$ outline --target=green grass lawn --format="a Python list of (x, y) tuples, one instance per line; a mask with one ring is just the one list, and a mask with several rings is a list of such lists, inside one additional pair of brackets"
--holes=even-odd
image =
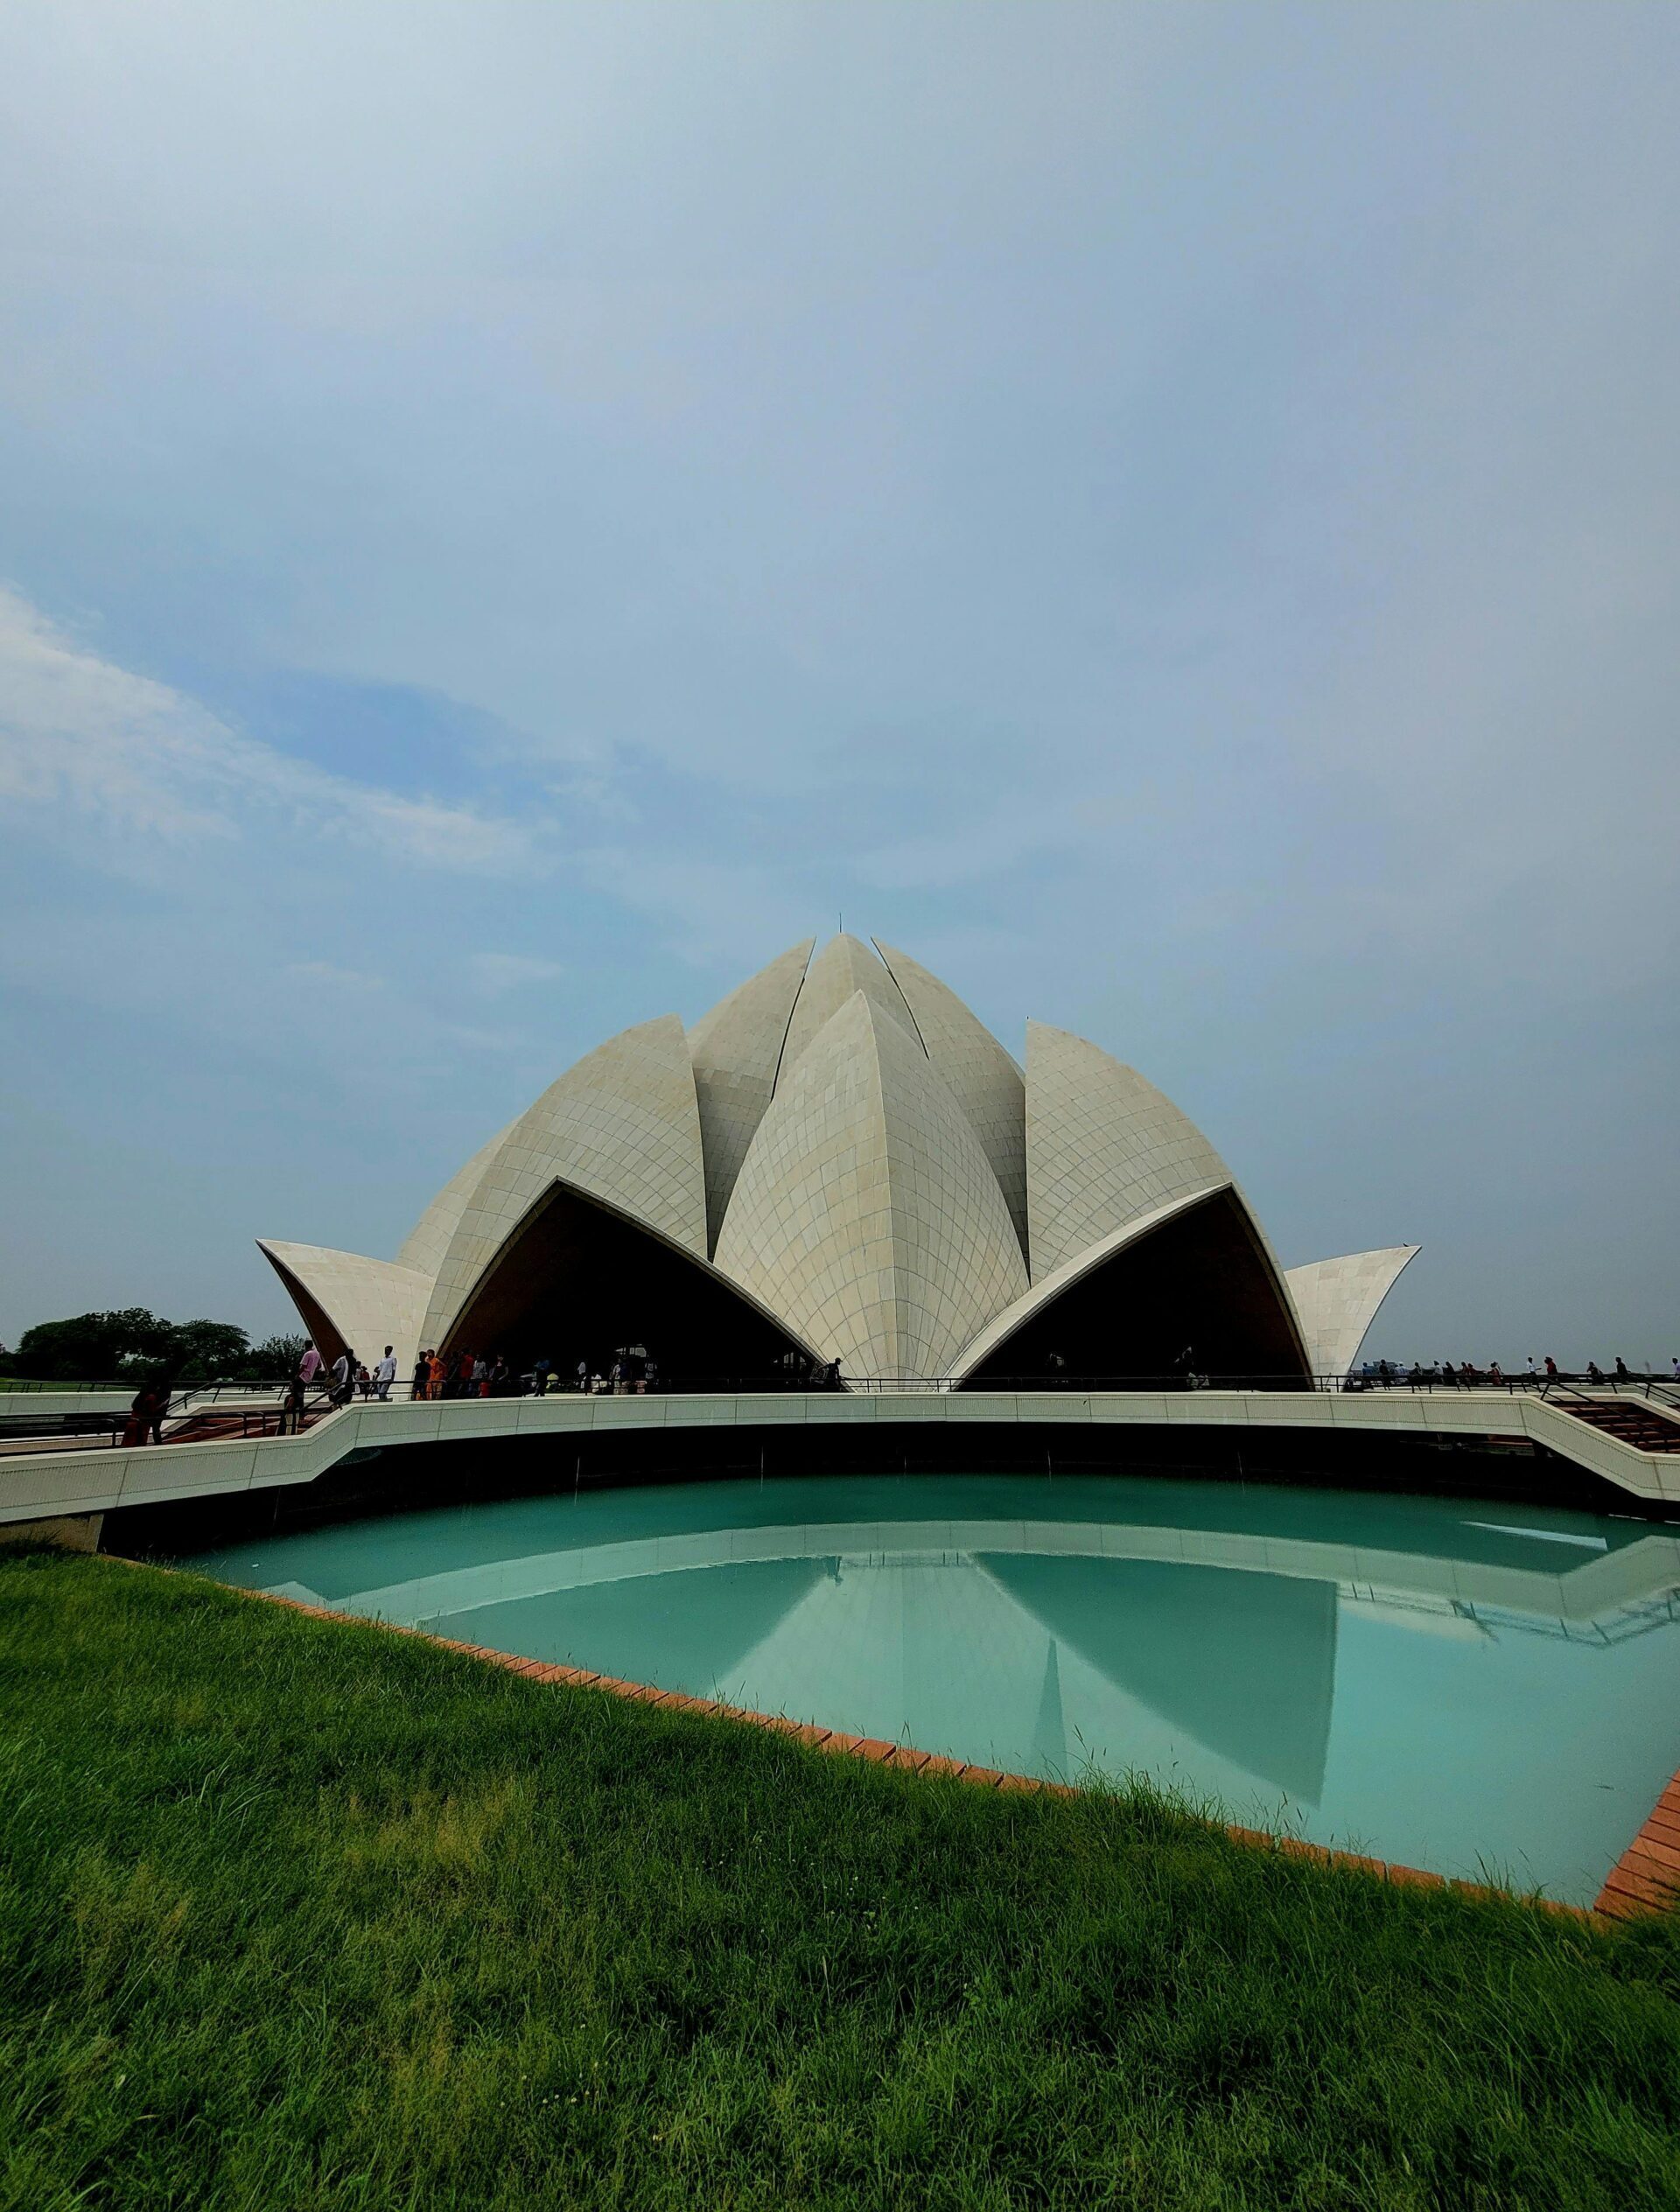
[(1657, 1920), (1611, 1934), (1515, 1904), (1418, 1891), (1242, 1846), (1157, 1801), (1007, 1796), (810, 1753), (765, 1732), (534, 1684), (380, 1630), (312, 1621), (198, 1582), (103, 1560), (0, 1552), (0, 2203), (36, 2212), (74, 2207), (922, 2206), (1674, 2207), (1680, 2195), (1680, 1926)]

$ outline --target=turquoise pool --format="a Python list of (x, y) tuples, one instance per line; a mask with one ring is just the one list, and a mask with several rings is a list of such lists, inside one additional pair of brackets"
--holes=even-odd
[(1492, 1877), (1588, 1903), (1680, 1761), (1680, 1539), (1646, 1522), (1499, 1503), (1119, 1477), (914, 1476), (732, 1481), (619, 1489), (450, 1508), (262, 1539), (180, 1562), (218, 1578), (490, 1645), (1044, 1777), (1144, 1772), (1256, 1826), (1285, 1822), (1310, 1838), (1452, 1874)]

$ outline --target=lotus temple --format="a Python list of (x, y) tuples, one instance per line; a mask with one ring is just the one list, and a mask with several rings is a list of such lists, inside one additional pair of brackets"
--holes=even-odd
[[(1223, 1808), (1242, 1838), (1277, 1828), (1418, 1881), (1507, 1865), (1551, 1895), (1608, 1912), (1643, 1908), (1656, 1863), (1640, 1821), (1668, 1818), (1680, 1605), (1680, 1393), (1486, 1376), (1476, 1383), (1351, 1375), (1374, 1315), (1415, 1248), (1404, 1244), (1284, 1269), (1222, 1155), (1143, 1074), (1066, 1030), (1029, 1022), (1018, 1062), (946, 985), (906, 953), (844, 936), (785, 951), (689, 1028), (673, 1014), (628, 1027), (579, 1060), (452, 1177), (391, 1259), (260, 1239), (319, 1349), (403, 1362), (389, 1397), (234, 1384), (182, 1387), (154, 1444), (131, 1432), (128, 1389), (0, 1417), (0, 1537), (163, 1559), (323, 1615), (396, 1624), (532, 1678), (757, 1723), (842, 1753), (998, 1787), (1146, 1772)], [(409, 1364), (490, 1362), (500, 1383), (410, 1396)]]
[(626, 1028), (582, 1058), (466, 1162), (430, 1203), (394, 1259), (261, 1239), (308, 1333), (329, 1359), (348, 1347), (368, 1360), (389, 1343), (406, 1370), (419, 1351), (501, 1353), (517, 1368), (545, 1357), (566, 1374), (642, 1343), (673, 1384), (747, 1386), (823, 1371), (843, 1389), (916, 1386), (970, 1390), (1061, 1378), (1156, 1382), (1192, 1374), (1232, 1388), (1297, 1390), (1352, 1368), (1379, 1305), (1417, 1249), (1404, 1244), (1284, 1270), (1230, 1169), (1199, 1129), (1141, 1074), (1071, 1032), (1029, 1020), (1023, 1067), (942, 980), (905, 952), (845, 935), (791, 947), (689, 1028), (673, 1013)]

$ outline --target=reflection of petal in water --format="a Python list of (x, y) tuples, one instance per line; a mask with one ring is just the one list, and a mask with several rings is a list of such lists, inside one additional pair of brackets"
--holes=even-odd
[(813, 1558), (723, 1566), (704, 1573), (676, 1572), (567, 1590), (483, 1607), (449, 1617), (450, 1634), (537, 1657), (584, 1665), (592, 1670), (702, 1694), (733, 1681), (744, 1655), (774, 1629), (824, 1577), (827, 1562)]
[(1001, 1586), (1101, 1673), (1217, 1754), (1297, 1798), (1315, 1804), (1322, 1794), (1335, 1671), (1337, 1592), (1332, 1584), (1195, 1565), (1117, 1560), (1102, 1563), (991, 1554), (979, 1562)]
[(955, 1749), (974, 1762), (1021, 1766), (1032, 1737), (1046, 1645), (1043, 1627), (958, 1553), (942, 1558), (866, 1555), (844, 1558), (838, 1579), (816, 1586), (739, 1663), (734, 1691), (741, 1702), (863, 1734), (900, 1736), (923, 1749)]
[(1038, 1716), (1032, 1740), (1033, 1751), (1040, 1771), (1066, 1778), (1068, 1760), (1058, 1647), (1053, 1636), (1048, 1644)]

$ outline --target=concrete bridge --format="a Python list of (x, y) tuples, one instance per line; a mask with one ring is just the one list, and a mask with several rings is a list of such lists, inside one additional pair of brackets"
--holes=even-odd
[[(1390, 1389), (1358, 1392), (1074, 1390), (708, 1393), (466, 1400), (414, 1404), (355, 1401), (297, 1435), (175, 1443), (152, 1447), (0, 1451), (0, 1536), (37, 1533), (94, 1546), (107, 1512), (303, 1488), (355, 1455), (401, 1447), (551, 1439), (559, 1457), (588, 1441), (596, 1458), (614, 1437), (670, 1438), (673, 1473), (681, 1472), (683, 1435), (776, 1433), (784, 1454), (794, 1430), (835, 1443), (850, 1431), (864, 1460), (944, 1432), (948, 1451), (960, 1451), (960, 1432), (985, 1437), (993, 1460), (998, 1438), (1021, 1430), (1025, 1472), (1038, 1465), (1046, 1434), (1066, 1434), (1068, 1458), (1148, 1465), (1152, 1441), (1171, 1438), (1180, 1454), (1194, 1438), (1224, 1456), (1246, 1444), (1305, 1445), (1310, 1438), (1409, 1438), (1421, 1446), (1462, 1446), (1541, 1455), (1572, 1466), (1656, 1516), (1680, 1511), (1680, 1449), (1647, 1449), (1629, 1440), (1620, 1409), (1639, 1405), (1612, 1392), (1581, 1396), (1577, 1408), (1523, 1390)], [(1680, 1421), (1643, 1411), (1635, 1433), (1680, 1439)]]

